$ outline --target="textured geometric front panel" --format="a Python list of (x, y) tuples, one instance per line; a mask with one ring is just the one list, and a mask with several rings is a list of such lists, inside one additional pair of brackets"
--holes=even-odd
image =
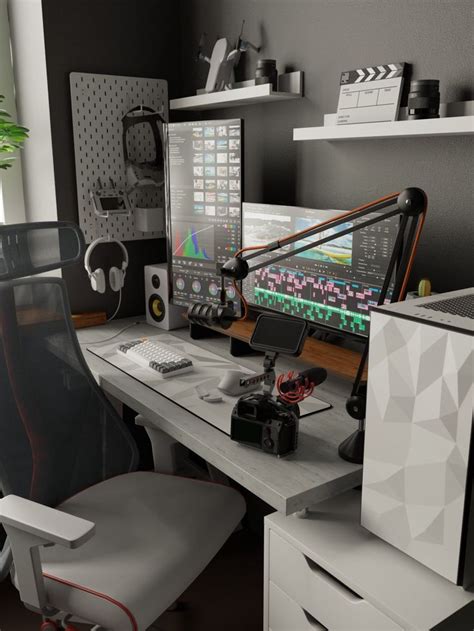
[[(160, 113), (166, 121), (169, 121), (167, 80), (82, 73), (72, 72), (70, 76), (72, 113), (79, 219), (79, 223), (88, 244), (99, 237), (108, 235), (122, 241), (163, 237), (164, 231), (144, 233), (136, 230), (134, 213), (112, 215), (108, 218), (101, 218), (95, 214), (89, 191), (96, 188), (98, 177), (104, 185), (108, 185), (111, 177), (118, 188), (127, 188), (122, 142), (122, 117), (136, 106), (144, 105)], [(150, 126), (141, 124), (131, 128), (127, 135), (127, 142), (131, 156), (138, 161), (152, 160), (155, 155), (155, 145)], [(131, 203), (141, 207), (162, 207), (164, 219), (164, 190), (147, 187), (131, 194)]]
[(471, 336), (373, 311), (371, 318), (368, 391), (361, 523), (365, 527), (453, 582), (457, 581), (470, 442), (472, 437), (473, 356), (473, 340)]

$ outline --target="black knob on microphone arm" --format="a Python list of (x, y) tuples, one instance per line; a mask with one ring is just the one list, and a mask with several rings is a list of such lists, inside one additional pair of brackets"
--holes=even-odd
[(360, 421), (364, 420), (366, 416), (367, 394), (367, 382), (361, 382), (358, 387), (357, 392), (353, 393), (346, 401), (346, 409), (349, 415), (353, 418)]
[(409, 216), (415, 216), (421, 213), (426, 207), (427, 200), (426, 195), (423, 190), (415, 187), (409, 187), (411, 188), (404, 189), (397, 198), (397, 204), (401, 212)]
[(222, 276), (230, 278), (234, 280), (241, 280), (245, 279), (248, 275), (249, 271), (249, 267), (247, 262), (240, 257), (235, 257), (230, 259), (220, 268), (220, 272)]
[(228, 329), (237, 318), (234, 309), (229, 305), (196, 302), (191, 304), (188, 309), (187, 316), (189, 321), (203, 326), (219, 326), (224, 329)]

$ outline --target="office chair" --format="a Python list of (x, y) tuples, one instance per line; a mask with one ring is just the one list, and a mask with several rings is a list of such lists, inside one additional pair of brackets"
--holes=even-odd
[(137, 471), (137, 449), (121, 420), (96, 383), (85, 362), (73, 327), (63, 279), (34, 275), (79, 261), (85, 248), (82, 233), (73, 223), (51, 222), (0, 227), (0, 498), (0, 520), (8, 536), (0, 556), (0, 578), (10, 575), (25, 606), (43, 615), (43, 631), (57, 628), (55, 620), (62, 620), (63, 627), (71, 629), (71, 616), (100, 629), (118, 631), (143, 631), (167, 609), (202, 571), (236, 527), (245, 512), (244, 501), (236, 491), (222, 485), (156, 473)]

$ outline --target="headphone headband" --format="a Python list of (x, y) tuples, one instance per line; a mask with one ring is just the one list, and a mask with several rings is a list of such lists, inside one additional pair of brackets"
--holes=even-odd
[(114, 238), (108, 237), (99, 237), (90, 244), (87, 249), (84, 256), (84, 266), (90, 277), (92, 271), (90, 265), (90, 258), (92, 253), (96, 246), (102, 243), (114, 243), (118, 244), (122, 251), (124, 257), (121, 268), (124, 273), (127, 268), (129, 261), (128, 251), (122, 242)]

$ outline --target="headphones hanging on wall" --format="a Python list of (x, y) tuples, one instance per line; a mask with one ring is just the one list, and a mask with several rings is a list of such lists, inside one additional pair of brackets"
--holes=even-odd
[(92, 242), (86, 250), (84, 258), (84, 266), (88, 274), (91, 284), (92, 289), (101, 294), (105, 293), (106, 287), (106, 280), (103, 268), (98, 268), (93, 271), (90, 266), (90, 258), (92, 253), (96, 246), (102, 243), (115, 243), (119, 245), (123, 253), (124, 257), (120, 269), (114, 266), (109, 269), (109, 284), (111, 289), (116, 292), (120, 291), (123, 288), (129, 260), (128, 252), (123, 243), (116, 239), (108, 237), (100, 237)]

